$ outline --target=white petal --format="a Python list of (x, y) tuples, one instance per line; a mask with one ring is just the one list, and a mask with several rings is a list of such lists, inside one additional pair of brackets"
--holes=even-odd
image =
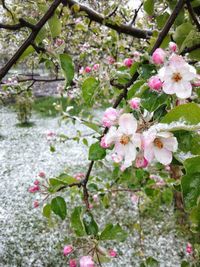
[(133, 161), (135, 160), (136, 156), (136, 148), (133, 144), (129, 143), (130, 144), (125, 145), (125, 153), (124, 158), (125, 156), (124, 161), (124, 166), (127, 167), (131, 166)]
[(112, 128), (111, 126), (108, 132), (105, 136), (105, 140), (104, 138), (106, 144), (109, 145), (110, 145), (116, 141), (117, 139), (117, 132), (116, 127), (112, 126)]
[(157, 137), (161, 137), (166, 138), (173, 137), (173, 134), (170, 132), (159, 132), (158, 134), (157, 132)]
[(152, 142), (149, 146), (145, 147), (144, 152), (144, 156), (147, 161), (150, 162), (154, 159), (154, 147)]
[(165, 148), (160, 149), (154, 146), (154, 152), (156, 160), (164, 165), (167, 165), (171, 163), (172, 159), (172, 152), (171, 152)]
[(117, 142), (115, 143), (114, 152), (118, 153), (116, 154), (122, 157), (124, 157), (126, 149), (125, 151), (125, 145), (123, 145), (119, 142)]
[(136, 147), (141, 148), (141, 134), (137, 133), (133, 135), (131, 139), (131, 141), (134, 145)]
[(176, 138), (175, 137), (172, 137), (168, 138), (161, 138), (162, 144), (163, 142), (164, 148), (165, 148), (170, 151), (175, 152), (178, 148), (178, 143)]
[(190, 82), (185, 81), (181, 83), (179, 83), (179, 85), (175, 90), (175, 92), (178, 98), (179, 97), (181, 99), (185, 99), (190, 97), (192, 93), (192, 87), (190, 83)]
[(191, 81), (191, 80), (195, 79), (196, 75), (196, 69), (192, 66), (188, 64), (186, 64), (186, 67), (181, 70), (181, 74), (183, 78), (183, 80), (187, 81)]
[(131, 135), (135, 133), (137, 129), (137, 121), (133, 116), (133, 115), (128, 113), (124, 113), (124, 114), (120, 116), (119, 121), (119, 131), (125, 133), (123, 134)]
[(167, 94), (174, 94), (175, 93), (174, 90), (173, 83), (171, 83), (167, 81), (168, 82), (164, 82), (162, 87), (164, 92)]

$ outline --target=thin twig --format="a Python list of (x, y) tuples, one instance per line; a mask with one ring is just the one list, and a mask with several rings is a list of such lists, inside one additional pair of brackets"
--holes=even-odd
[(196, 25), (198, 29), (199, 32), (200, 30), (200, 24), (197, 18), (190, 2), (190, 0), (186, 0), (186, 4), (187, 4), (188, 11), (190, 14), (192, 19)]

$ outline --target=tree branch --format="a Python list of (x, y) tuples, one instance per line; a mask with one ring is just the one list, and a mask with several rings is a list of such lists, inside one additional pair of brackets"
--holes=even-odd
[(132, 27), (132, 25), (124, 24), (118, 24), (113, 21), (111, 22), (108, 20), (105, 19), (107, 18), (92, 9), (75, 1), (76, 0), (62, 0), (63, 4), (68, 6), (71, 8), (74, 4), (79, 5), (79, 9), (80, 11), (84, 11), (87, 15), (87, 17), (91, 20), (115, 30), (119, 33), (124, 33), (128, 35), (130, 35), (136, 38), (147, 39), (152, 35), (152, 32), (150, 31), (141, 30), (136, 28)]
[(49, 19), (54, 13), (54, 12), (60, 4), (63, 1), (61, 0), (55, 0), (52, 4), (48, 10), (41, 19), (34, 27), (32, 30), (31, 34), (29, 36), (24, 42), (21, 46), (13, 56), (7, 63), (0, 71), (0, 82), (2, 79), (7, 73), (11, 68), (17, 61), (24, 52), (33, 42), (41, 29)]
[(190, 0), (186, 0), (186, 4), (187, 4), (188, 11), (197, 27), (200, 32), (200, 24), (197, 18), (196, 17), (195, 13), (190, 2)]
[(34, 25), (28, 22), (22, 18), (20, 18), (19, 21), (19, 23), (12, 25), (4, 24), (0, 23), (0, 29), (14, 30), (15, 31), (20, 29), (24, 27), (27, 27), (31, 29), (34, 29)]
[(195, 50), (200, 49), (200, 44), (197, 44), (191, 47), (187, 47), (179, 54), (183, 55), (187, 53), (191, 52)]

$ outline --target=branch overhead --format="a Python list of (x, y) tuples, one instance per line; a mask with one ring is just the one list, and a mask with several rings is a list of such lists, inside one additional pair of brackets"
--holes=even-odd
[(145, 39), (149, 39), (152, 34), (152, 32), (138, 29), (129, 24), (118, 24), (113, 21), (111, 22), (105, 17), (94, 10), (86, 6), (79, 3), (74, 0), (62, 0), (63, 4), (69, 6), (70, 8), (75, 4), (79, 6), (79, 10), (85, 12), (90, 20), (91, 20), (115, 30), (119, 33), (123, 33), (134, 37), (137, 38)]

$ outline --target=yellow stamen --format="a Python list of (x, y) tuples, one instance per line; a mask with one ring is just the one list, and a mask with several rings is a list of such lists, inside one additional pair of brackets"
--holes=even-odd
[(120, 139), (120, 143), (123, 145), (127, 145), (129, 143), (130, 139), (130, 137), (126, 135), (122, 135), (122, 137)]
[(157, 148), (162, 149), (163, 148), (163, 144), (161, 140), (158, 138), (157, 137), (154, 141), (154, 144)]
[(178, 82), (183, 79), (182, 78), (182, 77), (180, 73), (174, 73), (172, 77), (172, 79), (174, 82)]

